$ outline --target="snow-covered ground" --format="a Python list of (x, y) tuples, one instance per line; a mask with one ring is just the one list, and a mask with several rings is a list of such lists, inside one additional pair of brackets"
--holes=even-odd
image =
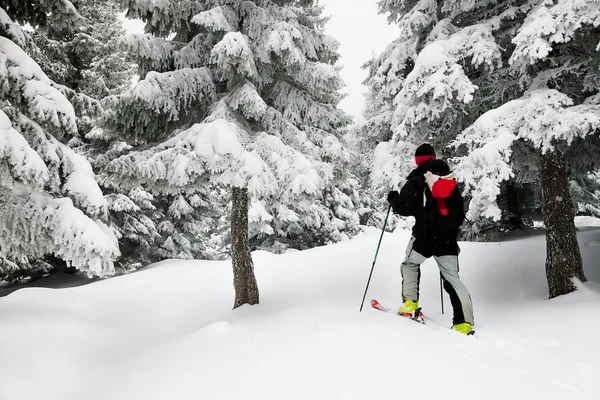
[(134, 274), (80, 286), (53, 288), (31, 287), (14, 291), (0, 299), (0, 400), (42, 400), (258, 399), (490, 399), (600, 399), (600, 231), (596, 228), (578, 232), (588, 279), (576, 293), (548, 301), (544, 267), (545, 245), (543, 234), (497, 243), (461, 243), (461, 275), (471, 292), (475, 307), (476, 337), (467, 337), (449, 330), (451, 316), (449, 298), (445, 295), (446, 314), (441, 314), (438, 270), (432, 259), (423, 266), (420, 302), (432, 322), (425, 326), (369, 308), (368, 300), (374, 297), (392, 308), (400, 304), (401, 277), (398, 271), (409, 235), (405, 230), (385, 235), (362, 314), (359, 309), (380, 233), (376, 228), (350, 241), (311, 250), (280, 255), (253, 253), (262, 304), (233, 310), (232, 271), (229, 262), (173, 261), (158, 263)]

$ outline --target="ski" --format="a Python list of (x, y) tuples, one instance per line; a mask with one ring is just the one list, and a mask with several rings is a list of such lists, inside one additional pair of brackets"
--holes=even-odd
[[(423, 309), (419, 306), (413, 314), (403, 314), (397, 311), (395, 314), (425, 325), (426, 324), (424, 315), (421, 310)], [(389, 313), (393, 311), (392, 310), (384, 306), (375, 299), (371, 299), (371, 305), (372, 307), (383, 312)], [(471, 330), (466, 336), (471, 336), (475, 334), (475, 330)]]
[[(421, 311), (422, 307), (418, 307), (413, 314), (407, 314), (396, 312), (397, 315), (401, 316), (422, 324), (425, 324), (424, 316)], [(383, 312), (389, 313), (392, 310), (380, 304), (376, 299), (371, 299), (371, 305), (372, 307)]]

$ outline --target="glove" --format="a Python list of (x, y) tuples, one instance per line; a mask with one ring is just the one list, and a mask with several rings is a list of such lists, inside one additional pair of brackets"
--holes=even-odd
[(446, 198), (450, 197), (452, 192), (456, 186), (457, 182), (453, 179), (439, 179), (433, 184), (431, 192), (434, 198)]
[(398, 200), (399, 200), (400, 196), (399, 192), (397, 191), (390, 191), (388, 194), (387, 199), (388, 203), (392, 204)]

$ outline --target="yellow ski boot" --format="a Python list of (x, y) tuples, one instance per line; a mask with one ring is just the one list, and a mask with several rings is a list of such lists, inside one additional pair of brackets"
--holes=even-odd
[(399, 310), (399, 314), (404, 316), (413, 317), (414, 310), (415, 311), (418, 307), (418, 303), (417, 301), (409, 300), (405, 300)]
[(471, 324), (466, 322), (464, 323), (458, 324), (453, 326), (452, 329), (463, 334), (468, 335), (473, 334), (474, 332), (471, 327)]

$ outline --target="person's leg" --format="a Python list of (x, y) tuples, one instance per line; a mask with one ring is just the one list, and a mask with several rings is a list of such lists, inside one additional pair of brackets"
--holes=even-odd
[(402, 295), (403, 301), (410, 300), (417, 302), (419, 298), (419, 287), (421, 271), (420, 270), (420, 266), (426, 259), (426, 257), (417, 252), (413, 249), (414, 237), (412, 237), (408, 244), (404, 261), (401, 265), (402, 287)]
[(458, 276), (459, 271), (458, 256), (454, 255), (446, 255), (442, 256), (434, 256), (439, 267), (441, 275), (444, 279), (444, 288), (449, 295), (453, 309), (453, 325), (458, 325), (466, 322), (474, 326), (474, 320), (473, 307), (471, 297), (467, 289)]

